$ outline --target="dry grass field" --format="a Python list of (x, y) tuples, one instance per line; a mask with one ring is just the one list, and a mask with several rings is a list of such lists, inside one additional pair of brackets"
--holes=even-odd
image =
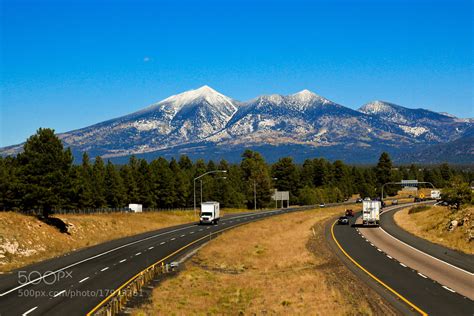
[[(453, 212), (446, 207), (442, 206), (431, 206), (420, 212), (409, 214), (409, 209), (405, 209), (396, 213), (394, 217), (397, 224), (407, 231), (417, 236), (428, 240), (434, 243), (470, 254), (474, 254), (474, 246), (473, 241), (469, 241), (469, 235), (474, 233), (474, 208), (472, 206), (458, 212)], [(449, 223), (453, 220), (458, 220), (464, 219), (463, 225), (458, 227), (451, 231), (448, 230)]]
[(324, 223), (332, 216), (343, 213), (345, 207), (334, 207), (277, 216), (243, 226), (229, 231), (210, 242), (184, 264), (184, 268), (179, 274), (164, 281), (153, 291), (151, 302), (133, 310), (132, 315), (336, 315), (390, 315), (396, 313), (379, 296), (356, 278), (332, 253), (327, 246), (324, 236)]
[[(62, 255), (75, 250), (119, 238), (133, 235), (170, 226), (196, 221), (192, 211), (169, 211), (165, 212), (96, 214), (90, 215), (55, 215), (70, 225), (71, 234), (61, 233), (57, 228), (47, 225), (34, 217), (12, 212), (0, 212), (0, 273), (4, 273), (26, 265)], [(241, 209), (222, 210), (224, 214), (246, 211)]]

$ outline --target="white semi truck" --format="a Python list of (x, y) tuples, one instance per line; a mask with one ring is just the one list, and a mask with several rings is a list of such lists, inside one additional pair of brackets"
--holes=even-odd
[(220, 206), (219, 202), (216, 202), (212, 201), (210, 202), (205, 202), (201, 204), (200, 220), (200, 224), (215, 224), (219, 221), (220, 217)]
[(380, 201), (373, 201), (369, 199), (363, 200), (362, 221), (364, 226), (373, 225), (379, 226), (380, 215), (381, 203)]

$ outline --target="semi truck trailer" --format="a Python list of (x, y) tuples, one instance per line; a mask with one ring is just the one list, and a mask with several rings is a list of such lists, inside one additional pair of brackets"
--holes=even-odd
[(378, 226), (379, 224), (380, 216), (381, 202), (379, 201), (375, 201), (368, 199), (367, 199), (363, 201), (362, 220), (364, 226), (374, 225)]

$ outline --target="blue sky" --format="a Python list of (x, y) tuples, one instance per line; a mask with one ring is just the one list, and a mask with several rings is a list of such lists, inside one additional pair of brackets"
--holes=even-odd
[(61, 132), (79, 128), (135, 111), (171, 95), (206, 84), (235, 99), (246, 100), (267, 93), (290, 94), (306, 88), (348, 107), (357, 108), (367, 102), (378, 99), (414, 108), (422, 107), (437, 111), (446, 111), (461, 117), (474, 117), (473, 4), (471, 0), (416, 0), (234, 1), (123, 1), (119, 0), (99, 1), (1, 0), (1, 78), (0, 147), (22, 142), (39, 127), (49, 127)]

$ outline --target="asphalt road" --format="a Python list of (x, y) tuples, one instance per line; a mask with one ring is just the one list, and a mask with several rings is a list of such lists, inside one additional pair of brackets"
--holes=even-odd
[[(7, 275), (0, 276), (0, 315), (81, 315), (88, 313), (99, 303), (121, 285), (142, 270), (188, 244), (211, 233), (215, 233), (225, 229), (271, 216), (301, 210), (306, 208), (292, 208), (269, 211), (261, 211), (254, 213), (234, 214), (223, 217), (217, 225), (203, 226), (195, 223), (176, 226), (121, 239), (115, 240), (26, 267)], [(208, 238), (194, 244), (186, 250), (190, 250), (206, 242)], [(184, 254), (180, 253), (167, 259), (165, 263), (173, 261)]]
[[(342, 248), (355, 262), (345, 260), (351, 269), (365, 280), (371, 282), (371, 286), (385, 297), (392, 296), (391, 301), (406, 302), (402, 304), (398, 303), (403, 314), (408, 309), (415, 313), (437, 315), (474, 315), (474, 302), (464, 296), (457, 293), (448, 287), (435, 281), (404, 263), (387, 253), (364, 235), (370, 235), (372, 239), (377, 237), (376, 232), (379, 228), (361, 228), (354, 224), (358, 215), (351, 219), (350, 225), (334, 225), (334, 237)], [(405, 259), (413, 253), (404, 253)], [(427, 258), (422, 258), (426, 262), (430, 263)], [(468, 281), (464, 285), (470, 286)], [(386, 218), (382, 216), (381, 222)], [(359, 230), (365, 230), (364, 234)], [(380, 246), (384, 242), (379, 242)], [(372, 276), (368, 277), (369, 272)], [(357, 264), (361, 266), (356, 268)]]

